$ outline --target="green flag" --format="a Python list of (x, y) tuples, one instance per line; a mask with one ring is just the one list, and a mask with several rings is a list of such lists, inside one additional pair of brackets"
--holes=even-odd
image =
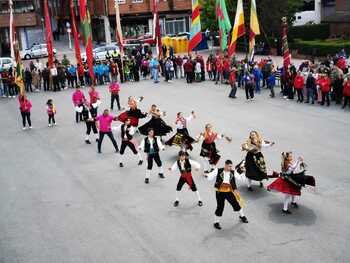
[(226, 50), (228, 45), (228, 35), (231, 29), (231, 25), (229, 17), (227, 11), (225, 0), (216, 0), (216, 15), (218, 19), (219, 31), (220, 43), (220, 47), (222, 51)]

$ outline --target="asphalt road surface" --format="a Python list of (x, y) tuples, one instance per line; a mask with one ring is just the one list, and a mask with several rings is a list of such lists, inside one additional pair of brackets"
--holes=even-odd
[[(245, 141), (250, 130), (259, 130), (265, 139), (277, 142), (275, 146), (264, 151), (269, 171), (280, 169), (280, 152), (290, 150), (296, 155), (302, 155), (309, 167), (308, 173), (316, 177), (317, 183), (316, 191), (305, 189), (299, 201), (300, 207), (292, 210), (293, 214), (286, 216), (281, 214), (282, 194), (269, 192), (256, 186), (253, 192), (247, 192), (245, 180), (238, 181), (240, 192), (246, 203), (245, 212), (250, 223), (243, 225), (227, 203), (221, 223), (224, 230), (216, 230), (212, 227), (216, 205), (213, 182), (208, 182), (198, 171), (193, 174), (204, 203), (204, 207), (198, 207), (195, 195), (184, 186), (180, 196), (180, 207), (173, 208), (178, 173), (165, 172), (166, 179), (157, 178), (155, 169), (148, 185), (144, 185), (145, 165), (137, 167), (137, 158), (127, 151), (129, 158), (124, 168), (117, 167), (117, 157), (108, 138), (104, 140), (101, 155), (97, 154), (96, 145), (85, 145), (84, 140), (85, 124), (76, 124), (71, 98), (72, 89), (56, 93), (41, 93), (29, 94), (33, 104), (32, 114), (33, 130), (22, 131), (17, 99), (0, 99), (0, 263), (137, 263), (180, 262), (184, 263), (241, 262), (326, 262), (350, 262), (349, 244), (350, 240), (350, 198), (348, 193), (350, 185), (349, 139), (350, 121), (350, 111), (333, 106), (329, 108), (316, 105), (299, 104), (278, 98), (270, 99), (266, 90), (252, 102), (246, 102), (241, 89), (237, 100), (228, 100), (229, 87), (222, 85), (215, 85), (211, 82), (189, 85), (182, 80), (154, 85), (150, 80), (122, 85), (121, 100), (125, 107), (128, 95), (143, 95), (146, 99), (138, 106), (146, 112), (153, 102), (168, 113), (164, 120), (170, 125), (174, 124), (176, 112), (181, 111), (186, 115), (194, 109), (199, 117), (188, 125), (191, 136), (198, 135), (209, 121), (218, 130), (234, 138), (231, 144), (221, 140), (217, 145), (222, 157), (220, 165), (228, 158), (237, 163), (244, 157), (239, 145)], [(48, 128), (45, 104), (48, 98), (53, 98), (57, 108), (56, 119), (59, 126)], [(166, 169), (175, 161), (178, 149), (171, 147), (160, 154)], [(109, 95), (105, 86), (98, 89), (102, 97), (101, 110), (109, 106)], [(197, 144), (191, 154), (192, 158), (199, 161), (200, 144)]]

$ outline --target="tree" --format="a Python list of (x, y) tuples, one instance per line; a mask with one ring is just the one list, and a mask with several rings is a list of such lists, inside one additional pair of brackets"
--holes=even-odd
[[(285, 16), (289, 18), (289, 22), (292, 23), (293, 22), (295, 13), (300, 10), (303, 5), (304, 1), (300, 0), (256, 0), (258, 16), (259, 16), (260, 27), (262, 28), (262, 31), (269, 35), (275, 35), (280, 33), (281, 18)], [(217, 30), (217, 26), (216, 13), (215, 6), (216, 0), (200, 0), (201, 5), (202, 9), (201, 14), (201, 22), (203, 26), (203, 29)], [(232, 24), (234, 19), (236, 10), (237, 0), (230, 0), (226, 2), (227, 8), (230, 18), (232, 18)], [(243, 0), (245, 15), (246, 25), (249, 25), (250, 7), (250, 0)]]

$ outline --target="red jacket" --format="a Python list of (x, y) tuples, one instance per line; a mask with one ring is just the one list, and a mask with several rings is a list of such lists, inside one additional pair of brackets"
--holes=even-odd
[(331, 89), (331, 82), (329, 78), (327, 77), (323, 77), (325, 78), (320, 78), (317, 82), (317, 83), (320, 87), (322, 92), (329, 92)]
[(294, 80), (294, 88), (297, 89), (302, 89), (304, 86), (304, 77), (300, 75), (297, 75)]
[(184, 65), (184, 71), (187, 73), (193, 72), (193, 65), (191, 61), (189, 59)]
[(344, 84), (343, 95), (347, 97), (350, 97), (350, 80), (346, 81)]
[(235, 84), (236, 78), (236, 71), (234, 70), (233, 69), (230, 73), (229, 77), (229, 81), (231, 85), (234, 84)]
[(21, 100), (21, 96), (19, 96), (20, 110), (22, 112), (30, 112), (32, 106), (31, 102), (27, 99)]

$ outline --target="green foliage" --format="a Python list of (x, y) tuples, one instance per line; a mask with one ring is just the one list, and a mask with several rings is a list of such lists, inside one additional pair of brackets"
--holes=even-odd
[(290, 44), (291, 49), (296, 50), (298, 50), (298, 53), (301, 54), (315, 56), (321, 56), (323, 57), (328, 55), (329, 54), (334, 55), (334, 54), (339, 52), (342, 48), (345, 48), (345, 50), (350, 51), (350, 40), (318, 40), (308, 41), (297, 39), (296, 38), (294, 42)]
[(321, 24), (317, 25), (309, 25), (290, 27), (289, 30), (289, 39), (292, 40), (294, 39), (311, 40), (319, 39), (323, 40), (328, 38), (330, 34), (330, 28), (329, 24)]

